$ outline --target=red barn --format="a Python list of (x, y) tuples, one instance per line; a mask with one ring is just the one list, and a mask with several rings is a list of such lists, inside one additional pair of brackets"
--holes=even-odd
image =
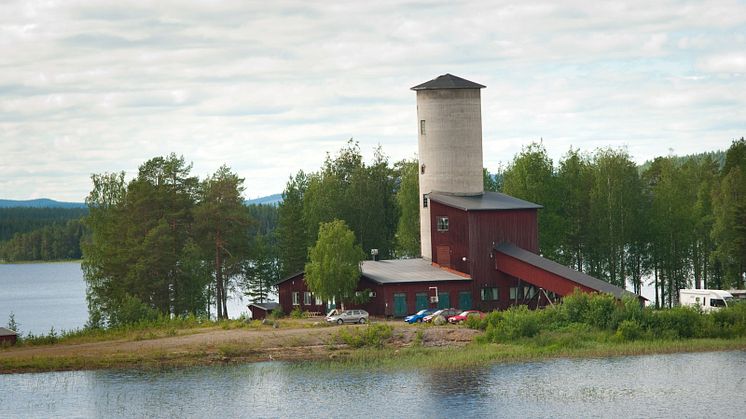
[(17, 333), (10, 329), (4, 327), (0, 327), (0, 346), (8, 346), (15, 345), (17, 338)]
[[(419, 176), (422, 259), (363, 261), (358, 292), (361, 296), (367, 293), (368, 301), (358, 306), (374, 315), (403, 316), (423, 308), (447, 308), (495, 310), (522, 303), (534, 308), (552, 303), (575, 290), (610, 293), (619, 298), (625, 295), (640, 296), (539, 256), (538, 212), (540, 205), (495, 192), (485, 192), (483, 188), (480, 90), (485, 86), (447, 74), (413, 88), (417, 93), (420, 171)], [(316, 299), (306, 286), (302, 271), (279, 282), (279, 301), (285, 313), (298, 306), (305, 311), (323, 312), (333, 304)]]

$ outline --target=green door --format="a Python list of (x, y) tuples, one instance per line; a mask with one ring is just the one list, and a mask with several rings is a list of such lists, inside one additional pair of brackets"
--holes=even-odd
[(449, 293), (445, 292), (447, 293), (439, 293), (438, 296), (438, 300), (439, 300), (438, 304), (438, 308), (441, 309), (450, 308), (450, 302)]
[(472, 309), (472, 293), (469, 291), (463, 291), (459, 292), (459, 308), (462, 310), (467, 310)]
[(394, 317), (402, 317), (407, 315), (407, 308), (406, 293), (396, 293), (393, 295), (394, 305)]
[(428, 298), (428, 294), (426, 293), (416, 293), (416, 306), (415, 311), (417, 312), (423, 309), (427, 309), (429, 306)]

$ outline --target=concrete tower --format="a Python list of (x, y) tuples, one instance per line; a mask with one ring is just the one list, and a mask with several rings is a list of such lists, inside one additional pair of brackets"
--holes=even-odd
[(449, 74), (445, 74), (425, 83), (412, 87), (417, 93), (419, 168), (421, 255), (428, 260), (432, 260), (431, 237), (431, 221), (427, 195), (433, 192), (457, 195), (483, 195), (483, 166), (482, 143), (481, 104), (480, 91), (484, 86)]

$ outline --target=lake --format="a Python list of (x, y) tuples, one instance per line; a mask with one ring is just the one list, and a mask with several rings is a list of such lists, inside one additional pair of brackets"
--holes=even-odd
[(153, 372), (131, 371), (87, 371), (0, 375), (0, 395), (5, 395), (0, 416), (32, 418), (61, 417), (364, 417), (398, 418), (497, 417), (742, 417), (746, 408), (746, 351), (676, 354), (602, 359), (560, 360), (486, 366), (482, 368), (451, 371), (401, 371), (397, 372), (333, 371), (277, 362), (192, 368)]
[[(85, 295), (85, 284), (80, 262), (62, 262), (56, 263), (0, 264), (0, 325), (5, 326), (12, 311), (22, 333), (47, 334), (53, 326), (56, 331), (82, 328), (88, 320), (87, 306)], [(235, 293), (228, 303), (228, 311), (231, 317), (237, 317), (243, 312), (247, 312), (245, 300), (241, 299), (239, 294)]]

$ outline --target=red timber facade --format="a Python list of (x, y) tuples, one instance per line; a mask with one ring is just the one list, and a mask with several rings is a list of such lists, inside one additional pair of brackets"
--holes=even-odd
[[(545, 306), (578, 289), (585, 292), (607, 292), (620, 299), (623, 295), (635, 295), (615, 286), (546, 259), (538, 255), (538, 205), (494, 192), (488, 192), (475, 196), (459, 196), (439, 194), (430, 194), (432, 262), (421, 259), (371, 261), (363, 261), (358, 293), (370, 295), (366, 304), (350, 305), (345, 308), (362, 308), (374, 315), (401, 317), (423, 308), (439, 308), (478, 309), (484, 311), (503, 310), (513, 305), (523, 304), (533, 308)], [(285, 279), (279, 283), (279, 301), (283, 311), (288, 312), (297, 307), (304, 311), (324, 313), (331, 305), (316, 299), (307, 287), (302, 272)], [(430, 299), (438, 294), (437, 302)]]

